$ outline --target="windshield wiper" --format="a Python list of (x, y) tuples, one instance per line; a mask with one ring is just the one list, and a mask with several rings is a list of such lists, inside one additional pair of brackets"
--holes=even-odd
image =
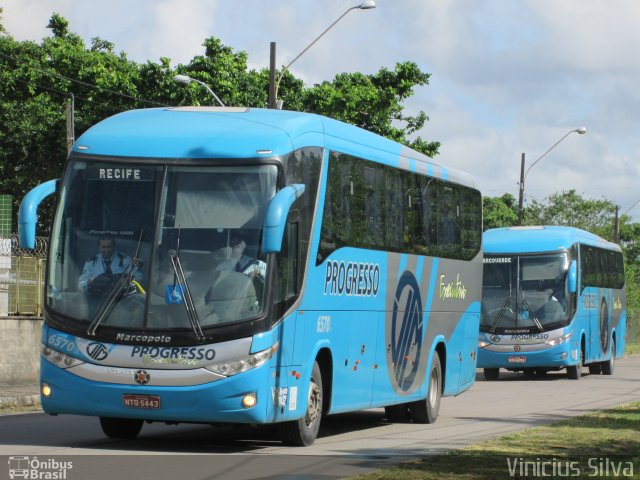
[(94, 336), (99, 325), (107, 318), (116, 302), (121, 296), (123, 289), (127, 286), (131, 284), (136, 270), (142, 265), (142, 261), (138, 258), (142, 239), (143, 231), (141, 231), (134, 256), (116, 282), (109, 291), (93, 316), (87, 331), (88, 335)]
[(176, 286), (176, 282), (182, 295), (183, 301), (188, 318), (197, 340), (202, 342), (206, 338), (202, 330), (198, 314), (189, 287), (188, 282), (183, 270), (179, 255), (180, 249), (180, 227), (178, 233), (176, 252), (175, 255), (169, 255), (174, 272), (174, 289)]
[(500, 308), (500, 310), (491, 328), (491, 332), (494, 333), (496, 329), (501, 322), (507, 307), (511, 298), (511, 294), (508, 294), (502, 304)]

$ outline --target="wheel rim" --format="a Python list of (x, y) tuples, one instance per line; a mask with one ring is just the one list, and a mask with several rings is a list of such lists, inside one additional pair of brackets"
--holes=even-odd
[(305, 417), (305, 422), (307, 427), (311, 427), (317, 420), (319, 416), (322, 403), (322, 395), (320, 389), (316, 383), (312, 381), (309, 388), (308, 404), (307, 411)]
[(438, 401), (439, 395), (439, 386), (440, 382), (439, 373), (438, 369), (433, 368), (430, 376), (429, 393), (429, 402), (432, 408), (436, 406)]

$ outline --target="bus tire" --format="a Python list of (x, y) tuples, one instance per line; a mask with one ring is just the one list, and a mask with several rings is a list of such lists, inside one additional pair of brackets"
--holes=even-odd
[(581, 377), (583, 361), (584, 361), (584, 354), (581, 346), (579, 354), (579, 360), (578, 364), (566, 367), (568, 379), (577, 380)]
[(398, 404), (398, 405), (385, 406), (385, 413), (387, 420), (391, 423), (406, 423), (410, 421), (411, 417), (410, 417), (407, 404)]
[(316, 360), (313, 367), (311, 376), (309, 380), (307, 407), (304, 417), (298, 420), (290, 421), (279, 424), (279, 431), (281, 440), (285, 445), (294, 446), (308, 446), (314, 443), (318, 433), (322, 417), (323, 407), (323, 391), (321, 371), (317, 361)]
[(597, 362), (599, 363), (594, 363), (589, 365), (588, 367), (589, 369), (589, 373), (592, 374), (597, 375), (601, 373), (602, 371), (602, 367), (601, 363)]
[(611, 344), (611, 355), (609, 360), (601, 362), (600, 367), (601, 365), (602, 375), (612, 375), (614, 371), (615, 367), (615, 359), (616, 343), (614, 339)]
[(499, 369), (500, 368), (484, 368), (483, 373), (485, 380), (490, 380), (490, 381), (498, 379), (500, 374)]
[(438, 416), (441, 398), (443, 382), (441, 365), (438, 353), (436, 352), (433, 357), (432, 365), (428, 377), (428, 387), (426, 399), (408, 403), (408, 407), (409, 413), (413, 422), (416, 423), (430, 424), (435, 423)]
[(118, 418), (100, 417), (100, 424), (104, 434), (109, 438), (120, 439), (134, 439), (139, 433), (143, 425), (143, 420)]

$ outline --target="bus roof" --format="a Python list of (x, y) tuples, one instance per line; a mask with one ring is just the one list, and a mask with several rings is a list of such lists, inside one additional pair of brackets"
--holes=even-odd
[(167, 107), (129, 111), (117, 114), (100, 122), (85, 132), (72, 147), (75, 153), (114, 157), (132, 157), (174, 159), (242, 159), (283, 155), (302, 147), (317, 146), (350, 154), (364, 156), (368, 159), (471, 186), (475, 185), (473, 178), (468, 174), (444, 167), (426, 156), (400, 144), (360, 128), (315, 114), (301, 112), (239, 107)]
[(587, 231), (573, 227), (555, 226), (527, 226), (523, 227), (512, 227), (489, 229), (483, 233), (483, 249), (485, 254), (510, 254), (557, 251), (569, 248), (576, 243), (580, 243), (588, 245), (617, 251), (621, 251), (619, 246)]

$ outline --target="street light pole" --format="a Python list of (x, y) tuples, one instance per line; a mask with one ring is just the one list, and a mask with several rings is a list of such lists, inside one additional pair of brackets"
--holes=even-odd
[(197, 83), (205, 87), (207, 90), (223, 108), (225, 106), (223, 103), (206, 83), (188, 76), (179, 74), (174, 76), (173, 79), (176, 83), (184, 84), (187, 85), (193, 82)]
[[(269, 108), (281, 108), (282, 104), (277, 99), (279, 85), (285, 73), (293, 63), (305, 53), (322, 37), (345, 16), (351, 11), (357, 9), (365, 10), (376, 8), (375, 0), (366, 0), (359, 5), (348, 9), (321, 33), (291, 61), (285, 66), (283, 68), (279, 75), (275, 78), (275, 42), (271, 42), (271, 54), (273, 60), (270, 65)], [(271, 93), (273, 90), (273, 97), (271, 97)], [(272, 76), (275, 80), (272, 81)]]
[(568, 132), (549, 148), (528, 167), (525, 172), (525, 154), (522, 152), (521, 164), (521, 168), (519, 188), (519, 200), (518, 204), (519, 208), (518, 215), (518, 221), (519, 225), (523, 225), (523, 208), (524, 188), (526, 176), (533, 167), (554, 148), (568, 136), (572, 133), (585, 134), (587, 131), (586, 127), (582, 127), (575, 129)]

